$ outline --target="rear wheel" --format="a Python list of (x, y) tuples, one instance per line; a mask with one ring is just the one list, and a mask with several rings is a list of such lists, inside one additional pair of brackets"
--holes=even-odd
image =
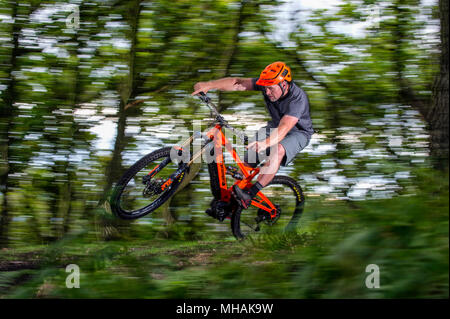
[[(180, 168), (183, 163), (176, 163), (170, 160), (170, 155), (171, 147), (167, 147), (155, 151), (145, 156), (128, 169), (116, 185), (110, 198), (111, 208), (114, 214), (124, 219), (135, 219), (146, 215), (152, 212), (170, 198), (181, 183), (186, 173), (182, 172), (175, 180), (170, 183), (166, 183), (169, 177)], [(162, 169), (151, 178), (149, 178), (149, 173), (153, 171), (158, 165), (165, 165)]]
[[(238, 209), (232, 216), (231, 224), (232, 232), (236, 238), (241, 239), (253, 235), (265, 233), (277, 233), (295, 230), (304, 208), (304, 196), (301, 188), (295, 180), (289, 177), (283, 176), (275, 176), (269, 185), (260, 190), (271, 202), (277, 208), (276, 217), (272, 219), (269, 213), (262, 209), (251, 206), (245, 210)], [(256, 196), (256, 200), (260, 198)]]

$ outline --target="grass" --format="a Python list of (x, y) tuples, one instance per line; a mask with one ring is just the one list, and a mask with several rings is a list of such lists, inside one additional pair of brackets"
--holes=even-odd
[[(316, 199), (308, 201), (301, 227), (296, 232), (261, 236), (240, 242), (226, 235), (215, 235), (204, 231), (188, 238), (177, 235), (175, 231), (167, 232), (168, 238), (150, 236), (152, 229), (142, 229), (123, 239), (104, 241), (88, 232), (67, 238), (47, 247), (32, 247), (0, 251), (0, 266), (19, 261), (18, 267), (0, 273), (0, 298), (426, 298), (448, 298), (448, 253), (449, 249), (448, 222), (448, 174), (441, 177), (424, 172), (417, 172), (417, 195), (352, 203)], [(80, 289), (67, 289), (65, 266), (71, 263), (79, 265), (81, 272)], [(380, 270), (380, 289), (368, 289), (365, 284), (368, 264), (377, 264)], [(32, 269), (26, 263), (31, 261), (35, 263)], [(149, 237), (141, 238), (143, 232)]]

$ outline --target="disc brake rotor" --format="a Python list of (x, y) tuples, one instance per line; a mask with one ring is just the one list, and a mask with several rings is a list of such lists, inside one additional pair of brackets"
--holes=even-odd
[(143, 191), (143, 196), (146, 197), (151, 197), (159, 194), (163, 192), (162, 187), (162, 186), (164, 183), (164, 179), (160, 178), (156, 178), (158, 179), (147, 181), (149, 182), (143, 183), (146, 185), (144, 190)]

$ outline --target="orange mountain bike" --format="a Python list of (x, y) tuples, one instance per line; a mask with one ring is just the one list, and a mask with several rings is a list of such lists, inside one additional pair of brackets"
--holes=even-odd
[[(161, 148), (143, 157), (128, 169), (114, 187), (110, 200), (111, 208), (114, 214), (124, 219), (136, 219), (153, 212), (171, 197), (182, 182), (189, 170), (191, 164), (202, 156), (209, 156), (208, 168), (213, 199), (206, 213), (222, 222), (230, 218), (232, 233), (236, 238), (241, 239), (254, 233), (275, 232), (291, 230), (295, 229), (303, 211), (304, 199), (302, 189), (294, 179), (286, 176), (275, 176), (271, 182), (258, 193), (247, 210), (243, 210), (232, 194), (232, 187), (236, 184), (243, 189), (249, 189), (252, 185), (252, 181), (260, 171), (260, 166), (252, 167), (241, 160), (233, 146), (223, 132), (223, 128), (229, 129), (247, 145), (248, 141), (247, 136), (230, 125), (217, 111), (216, 107), (205, 94), (199, 94), (200, 99), (210, 108), (215, 119), (209, 130), (205, 133), (196, 133), (179, 146)], [(223, 148), (230, 153), (235, 165), (224, 165)], [(201, 148), (194, 154), (190, 156), (190, 149), (193, 143), (201, 141)]]

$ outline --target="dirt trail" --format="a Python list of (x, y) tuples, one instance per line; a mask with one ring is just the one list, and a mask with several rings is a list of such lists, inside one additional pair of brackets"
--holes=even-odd
[(39, 269), (41, 261), (39, 257), (41, 253), (35, 252), (29, 252), (27, 253), (14, 254), (14, 260), (4, 260), (0, 259), (0, 271), (12, 271), (28, 269)]
[[(179, 247), (174, 249), (169, 247), (165, 250), (160, 251), (153, 253), (145, 253), (139, 256), (139, 258), (146, 258), (164, 255), (176, 257), (178, 267), (183, 268), (194, 265), (206, 265), (212, 263), (211, 258), (213, 258), (218, 252), (229, 249), (233, 249), (234, 242), (199, 242), (198, 245), (186, 247)], [(0, 272), (9, 271), (13, 271), (31, 269), (38, 269), (49, 260), (42, 251), (37, 252), (15, 253), (11, 251), (0, 258)], [(90, 257), (85, 255), (81, 256), (71, 255), (73, 256), (59, 256), (55, 261), (62, 266), (70, 263), (75, 258), (84, 257), (82, 258)], [(138, 246), (129, 249), (125, 254), (135, 254), (148, 249), (148, 246)], [(242, 254), (236, 252), (237, 255)]]

